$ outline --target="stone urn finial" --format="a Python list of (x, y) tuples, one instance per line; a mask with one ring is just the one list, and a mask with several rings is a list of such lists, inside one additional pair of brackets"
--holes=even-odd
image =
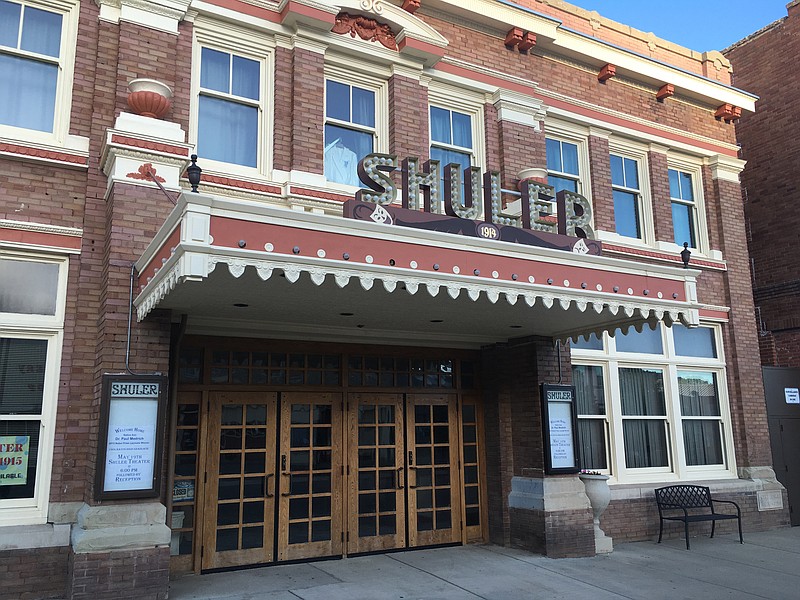
[(138, 115), (159, 119), (163, 117), (169, 109), (171, 104), (170, 101), (173, 95), (172, 90), (162, 82), (152, 79), (140, 78), (129, 81), (128, 88), (130, 92), (128, 96), (127, 102), (130, 108)]

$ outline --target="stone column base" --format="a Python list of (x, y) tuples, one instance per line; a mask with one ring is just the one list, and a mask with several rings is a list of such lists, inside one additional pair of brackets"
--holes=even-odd
[(168, 597), (169, 574), (169, 555), (170, 530), (165, 523), (166, 508), (159, 503), (150, 502), (135, 504), (91, 506), (84, 505), (78, 513), (78, 520), (72, 530), (67, 583), (67, 600), (97, 600), (103, 598), (112, 598), (116, 600), (164, 600)]
[(511, 545), (554, 558), (561, 558), (594, 556), (596, 552), (592, 512), (582, 482), (575, 476), (541, 478), (525, 477), (513, 477), (509, 503)]

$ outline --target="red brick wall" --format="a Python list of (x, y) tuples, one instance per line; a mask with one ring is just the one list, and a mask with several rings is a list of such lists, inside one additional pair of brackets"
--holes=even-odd
[(500, 137), (499, 141), (501, 161), (500, 167), (503, 188), (516, 189), (517, 175), (521, 169), (536, 167), (544, 168), (546, 163), (545, 137), (543, 132), (536, 132), (533, 127), (507, 121), (500, 121), (499, 126)]
[(69, 549), (65, 546), (57, 548), (43, 548), (5, 551), (0, 554), (0, 600), (32, 600), (63, 599), (66, 591)]
[(418, 157), (423, 161), (429, 159), (429, 115), (427, 87), (423, 86), (417, 80), (394, 74), (389, 80), (388, 87), (389, 115), (389, 145), (390, 153), (398, 155), (398, 160), (402, 160), (406, 157)]
[(653, 211), (655, 234), (656, 240), (674, 242), (674, 232), (672, 219), (667, 155), (663, 153), (650, 151), (648, 155), (649, 180)]
[(69, 553), (69, 571), (67, 600), (94, 600), (105, 599), (126, 600), (165, 600), (168, 595), (169, 567), (169, 547), (86, 554)]
[(800, 99), (795, 91), (800, 79), (800, 71), (795, 66), (795, 58), (800, 50), (800, 5), (788, 7), (787, 18), (725, 53), (734, 66), (734, 84), (760, 96), (755, 114), (744, 114), (736, 126), (737, 138), (741, 146), (741, 157), (748, 162), (741, 176), (745, 199), (745, 212), (749, 229), (749, 245), (755, 279), (754, 288), (757, 305), (760, 309), (760, 325), (774, 336), (762, 341), (762, 358), (765, 365), (800, 367), (800, 278), (796, 256), (787, 240), (794, 239), (800, 226), (800, 212), (796, 207), (796, 191), (800, 182), (797, 166), (800, 161), (800, 147), (797, 143), (800, 128), (796, 116), (800, 110)]
[(590, 169), (593, 209), (596, 229), (611, 231), (615, 231), (614, 208), (612, 189), (609, 143), (607, 139), (591, 135), (588, 139), (588, 148)]
[[(657, 539), (659, 530), (659, 517), (655, 499), (652, 493), (644, 498), (612, 501), (601, 517), (600, 525), (606, 535), (612, 537), (615, 544), (636, 541)], [(735, 501), (740, 507), (742, 512), (742, 527), (744, 532), (769, 530), (789, 525), (788, 511), (782, 510), (758, 511), (757, 494), (753, 492), (728, 494), (712, 492), (712, 496), (716, 499)], [(683, 524), (665, 522), (663, 539), (684, 538)], [(711, 523), (690, 524), (689, 532), (690, 538), (699, 535), (710, 536)], [(736, 520), (717, 522), (716, 534), (738, 533)], [(783, 505), (787, 506), (787, 499), (784, 491)]]
[(650, 93), (614, 79), (603, 84), (598, 81), (596, 67), (577, 66), (542, 56), (540, 49), (534, 48), (528, 53), (521, 53), (515, 49), (506, 49), (502, 38), (460, 25), (452, 24), (425, 14), (425, 6), (414, 14), (420, 17), (438, 30), (450, 43), (447, 49), (447, 55), (483, 67), (518, 76), (537, 83), (541, 88), (634, 116), (733, 143), (734, 139), (734, 126), (714, 119), (713, 114), (715, 106), (701, 108), (692, 104), (668, 100), (660, 103), (655, 96), (655, 89)]
[(292, 169), (322, 174), (324, 169), (323, 157), (324, 145), (324, 55), (308, 50), (295, 48), (293, 56), (292, 135)]
[(289, 171), (293, 167), (291, 162), (293, 142), (292, 138), (293, 134), (293, 62), (292, 51), (284, 48), (278, 47), (275, 52), (275, 66), (274, 95), (275, 101), (274, 116), (273, 155), (273, 165), (275, 169)]
[(763, 388), (760, 365), (754, 360), (758, 342), (747, 250), (743, 209), (738, 185), (718, 178), (714, 183), (715, 193), (718, 197), (720, 209), (717, 216), (721, 224), (720, 235), (720, 248), (728, 263), (729, 271), (722, 281), (726, 299), (725, 305), (731, 307), (729, 324), (722, 329), (728, 367), (727, 374), (733, 425), (738, 432), (735, 443), (738, 467), (772, 464)]

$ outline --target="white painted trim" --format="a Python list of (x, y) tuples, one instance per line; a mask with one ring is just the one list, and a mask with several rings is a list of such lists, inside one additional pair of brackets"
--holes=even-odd
[(740, 184), (739, 175), (746, 165), (746, 161), (721, 155), (714, 155), (703, 162), (712, 168), (712, 179), (727, 181)]

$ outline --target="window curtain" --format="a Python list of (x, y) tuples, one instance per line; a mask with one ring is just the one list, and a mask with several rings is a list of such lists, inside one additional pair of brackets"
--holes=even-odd
[(576, 389), (577, 408), (579, 417), (578, 424), (578, 434), (581, 456), (581, 462), (582, 468), (591, 469), (607, 469), (607, 447), (605, 419), (594, 419), (580, 418), (581, 415), (605, 415), (605, 396), (602, 375), (603, 371), (601, 366), (577, 365), (573, 367), (573, 384)]
[[(723, 464), (720, 421), (715, 419), (684, 419), (682, 424), (687, 465)], [(681, 410), (683, 416), (719, 416), (720, 412), (715, 374), (706, 372), (679, 371), (678, 376)]]
[(205, 158), (252, 167), (257, 167), (258, 108), (220, 99), (201, 95), (199, 105), (198, 144), (198, 154)]
[(0, 89), (4, 90), (3, 100), (0, 104), (0, 123), (13, 126), (47, 132), (52, 132), (54, 127), (55, 102), (58, 73), (58, 65), (8, 55), (0, 54)]
[[(666, 419), (623, 419), (623, 426), (626, 466), (632, 468), (660, 467), (669, 465), (666, 435)], [(623, 416), (666, 416), (663, 380), (663, 373), (658, 370), (620, 368), (619, 372), (620, 390)]]

